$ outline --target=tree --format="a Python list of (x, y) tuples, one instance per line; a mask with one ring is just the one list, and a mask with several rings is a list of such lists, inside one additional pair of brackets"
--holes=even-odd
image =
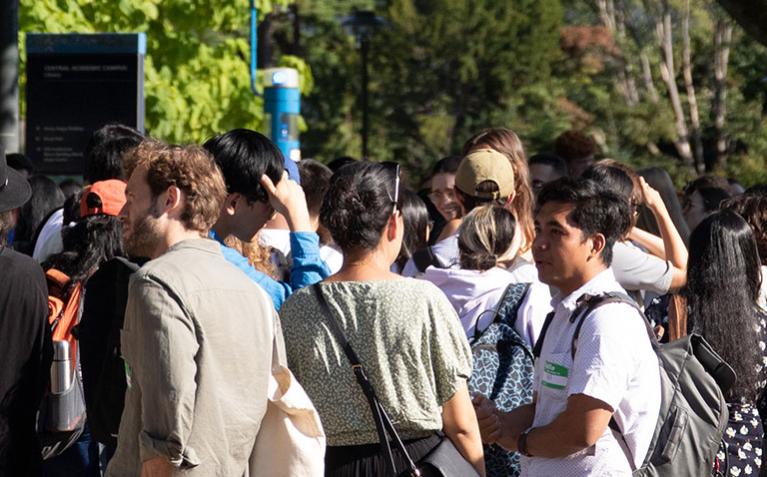
[[(213, 2), (205, 0), (70, 0), (66, 2), (54, 0), (20, 0), (20, 42), (23, 47), (23, 32), (63, 33), (68, 32), (145, 32), (147, 36), (147, 55), (145, 67), (146, 128), (153, 136), (173, 142), (200, 141), (216, 133), (236, 127), (262, 128), (263, 119), (263, 101), (251, 93), (249, 83), (248, 0), (237, 0), (229, 2)], [(279, 62), (299, 67), (303, 74), (305, 89), (311, 86), (311, 75), (305, 63), (294, 57), (284, 57)], [(257, 0), (261, 19), (275, 8), (285, 7), (289, 0)]]

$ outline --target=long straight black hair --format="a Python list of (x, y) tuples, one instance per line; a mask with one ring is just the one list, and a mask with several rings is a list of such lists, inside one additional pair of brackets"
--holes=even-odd
[(693, 231), (690, 240), (687, 284), (681, 293), (687, 298), (689, 310), (688, 327), (690, 331), (701, 334), (736, 372), (737, 380), (726, 396), (729, 402), (756, 402), (764, 386), (765, 370), (763, 359), (765, 352), (759, 345), (765, 338), (758, 332), (760, 317), (756, 303), (760, 285), (760, 262), (753, 232), (745, 220), (734, 211), (723, 210), (713, 214), (700, 223)]

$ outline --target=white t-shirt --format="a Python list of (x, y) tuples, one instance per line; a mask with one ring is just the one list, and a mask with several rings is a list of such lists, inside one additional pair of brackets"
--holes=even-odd
[(60, 208), (51, 215), (43, 226), (35, 244), (33, 252), (33, 257), (38, 263), (42, 263), (51, 256), (60, 252), (63, 250), (63, 243), (61, 233), (63, 226), (63, 208)]
[[(614, 416), (623, 433), (636, 466), (640, 465), (646, 456), (659, 414), (661, 395), (659, 362), (649, 340), (643, 319), (632, 306), (620, 303), (604, 305), (589, 315), (582, 326), (575, 358), (571, 358), (571, 344), (576, 324), (569, 320), (581, 295), (616, 291), (625, 293), (616, 280), (611, 269), (607, 269), (576, 291), (562, 299), (555, 297), (553, 302), (555, 314), (544, 339), (541, 356), (536, 362), (534, 390), (538, 393), (533, 428), (548, 425), (565, 410), (569, 395), (583, 394), (604, 402), (614, 409)], [(608, 426), (594, 446), (563, 458), (522, 457), (522, 476), (533, 477), (631, 476), (631, 466), (612, 430)]]
[(343, 254), (339, 250), (332, 246), (328, 245), (322, 245), (319, 250), (321, 259), (327, 266), (331, 274), (337, 273), (341, 268), (343, 264)]

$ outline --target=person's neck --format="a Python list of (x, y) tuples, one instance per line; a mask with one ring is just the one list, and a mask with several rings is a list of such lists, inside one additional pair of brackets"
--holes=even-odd
[(585, 268), (570, 281), (566, 284), (563, 284), (559, 289), (562, 297), (566, 297), (568, 296), (588, 283), (601, 273), (609, 268), (601, 264), (598, 266), (590, 266)]
[(194, 230), (187, 229), (180, 225), (176, 226), (171, 226), (156, 247), (150, 258), (154, 259), (166, 253), (173, 246), (185, 240), (194, 239), (199, 239), (203, 237), (204, 233)]
[(371, 252), (356, 254), (345, 254), (344, 262), (338, 273), (328, 278), (328, 281), (371, 281), (398, 278), (399, 276), (391, 272), (391, 262), (383, 251), (376, 250)]

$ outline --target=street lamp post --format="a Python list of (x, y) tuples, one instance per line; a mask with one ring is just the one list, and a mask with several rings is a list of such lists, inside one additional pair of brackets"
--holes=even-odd
[(355, 37), (360, 50), (361, 70), (361, 83), (360, 100), (362, 112), (361, 142), (362, 146), (361, 151), (362, 159), (368, 158), (368, 140), (369, 122), (368, 99), (368, 58), (370, 39), (373, 32), (378, 28), (384, 25), (384, 20), (371, 11), (356, 11), (342, 21), (342, 25), (346, 28), (350, 30)]

